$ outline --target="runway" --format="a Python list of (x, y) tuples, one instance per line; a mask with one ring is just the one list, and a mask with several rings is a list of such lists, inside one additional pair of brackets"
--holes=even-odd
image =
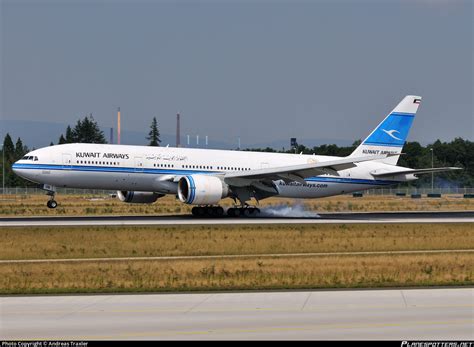
[(146, 339), (200, 339), (204, 340), (221, 339), (338, 339), (453, 340), (472, 340), (474, 336), (474, 288), (452, 288), (448, 289), (416, 289), (268, 292), (179, 294), (31, 296), (0, 297), (0, 340), (30, 339), (100, 340), (127, 339), (133, 340)]
[(219, 224), (223, 225), (228, 224), (317, 224), (340, 223), (350, 224), (373, 223), (474, 223), (474, 211), (457, 211), (455, 212), (409, 212), (333, 213), (322, 213), (317, 216), (309, 217), (279, 217), (235, 218), (228, 217), (216, 218), (196, 218), (189, 215), (168, 215), (152, 216), (148, 215), (116, 216), (68, 216), (52, 217), (48, 216), (40, 217), (8, 217), (0, 218), (0, 227), (5, 226), (75, 226), (98, 225), (166, 225)]

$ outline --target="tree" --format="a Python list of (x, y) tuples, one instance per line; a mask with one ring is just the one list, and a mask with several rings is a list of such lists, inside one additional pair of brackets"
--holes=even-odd
[(21, 158), (29, 151), (27, 147), (23, 145), (21, 138), (18, 138), (15, 147), (15, 157), (14, 159), (15, 161), (20, 159)]
[(87, 116), (82, 120), (78, 120), (73, 130), (70, 126), (68, 126), (65, 133), (65, 136), (61, 135), (59, 139), (59, 144), (68, 143), (98, 143), (103, 144), (107, 143), (103, 133), (97, 123), (94, 119), (91, 115)]
[(161, 142), (159, 130), (158, 129), (156, 117), (154, 117), (151, 125), (150, 128), (149, 136), (146, 139), (150, 141), (149, 146), (159, 146)]
[[(11, 182), (13, 178), (13, 173), (11, 167), (14, 160), (15, 152), (15, 148), (11, 137), (8, 132), (5, 137), (3, 142), (2, 153), (2, 182), (4, 181), (6, 186), (11, 186)], [(3, 174), (5, 174), (5, 177), (3, 177)]]
[(80, 119), (73, 131), (73, 134), (75, 138), (76, 142), (83, 143), (98, 143), (103, 144), (107, 143), (103, 133), (100, 129), (97, 123), (93, 118), (91, 113), (91, 115), (85, 117), (81, 123)]
[(76, 142), (75, 139), (75, 135), (72, 130), (70, 126), (68, 125), (66, 130), (65, 139), (65, 143), (72, 143)]
[[(5, 186), (10, 187), (32, 185), (32, 183), (26, 181), (13, 173), (12, 167), (13, 163), (20, 159), (29, 151), (27, 147), (23, 145), (22, 139), (18, 138), (14, 146), (11, 136), (7, 133), (4, 139), (3, 143), (3, 147), (4, 153), (2, 153), (2, 158), (4, 156), (4, 163), (1, 164), (5, 166)], [(2, 169), (2, 175), (3, 173), (3, 167)]]
[(5, 156), (5, 162), (10, 164), (14, 161), (15, 149), (11, 136), (7, 133), (4, 139), (3, 146), (3, 148)]

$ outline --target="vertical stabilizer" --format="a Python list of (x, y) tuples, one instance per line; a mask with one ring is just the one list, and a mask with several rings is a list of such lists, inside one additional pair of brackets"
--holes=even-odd
[[(370, 134), (356, 149), (350, 156), (378, 155), (388, 153), (392, 154), (400, 154), (404, 145), (410, 129), (421, 101), (421, 97), (409, 95), (404, 98), (395, 108)], [(378, 161), (396, 166), (399, 156), (400, 155), (395, 155)]]

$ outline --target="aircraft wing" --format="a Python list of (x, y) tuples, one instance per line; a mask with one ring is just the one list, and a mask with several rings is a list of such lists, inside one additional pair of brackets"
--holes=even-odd
[(444, 172), (449, 171), (460, 170), (463, 168), (455, 167), (442, 167), (441, 168), (437, 168), (415, 169), (407, 169), (395, 171), (387, 172), (371, 172), (371, 176), (372, 175), (376, 177), (386, 177), (411, 174), (415, 175), (431, 173)]
[(257, 169), (243, 172), (238, 171), (226, 173), (224, 176), (224, 180), (227, 184), (237, 186), (243, 186), (247, 185), (251, 182), (281, 180), (287, 182), (296, 181), (304, 184), (304, 178), (312, 177), (317, 175), (326, 174), (338, 175), (338, 171), (344, 170), (356, 166), (355, 164), (359, 162), (369, 161), (383, 159), (390, 155), (383, 155), (356, 157), (348, 157), (335, 160), (296, 165)]

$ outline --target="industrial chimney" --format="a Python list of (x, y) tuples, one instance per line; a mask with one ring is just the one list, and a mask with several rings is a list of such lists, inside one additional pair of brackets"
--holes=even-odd
[(120, 107), (118, 107), (117, 116), (118, 117), (117, 122), (117, 144), (120, 144), (121, 142), (121, 122), (120, 115), (121, 117), (120, 111)]
[(180, 142), (180, 115), (181, 114), (177, 113), (177, 119), (176, 117), (177, 122), (176, 127), (176, 147), (181, 147)]

